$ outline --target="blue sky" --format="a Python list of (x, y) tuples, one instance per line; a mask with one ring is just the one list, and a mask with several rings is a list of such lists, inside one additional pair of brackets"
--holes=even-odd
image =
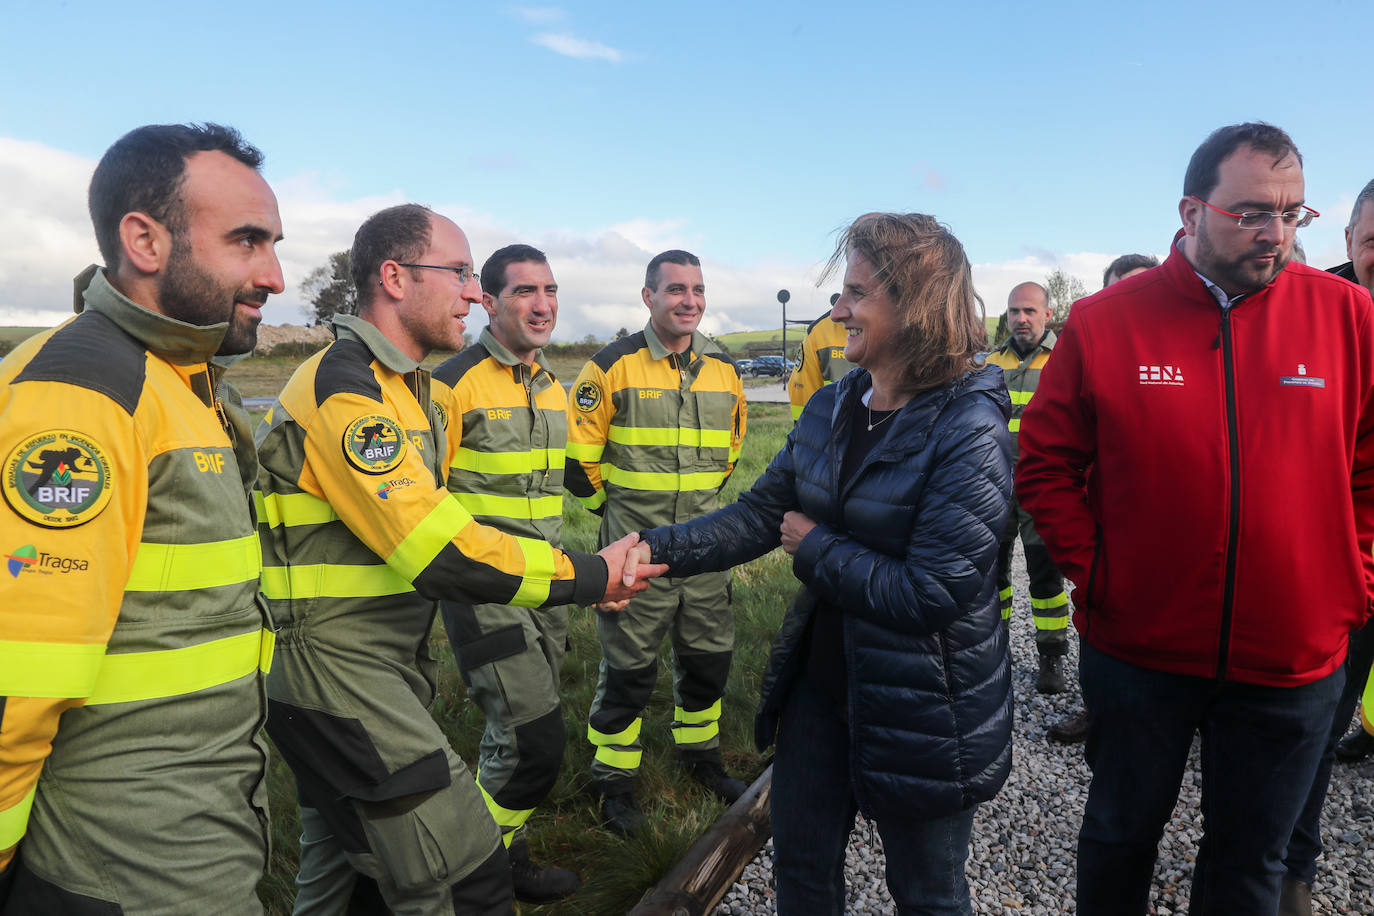
[(1345, 261), (1342, 233), (1354, 195), (1374, 174), (1366, 2), (1158, 3), (1124, 12), (1104, 3), (576, 4), (536, 7), (481, 3), (109, 3), (0, 0), (7, 26), (0, 34), (0, 323), (54, 323), (70, 306), (70, 277), (96, 256), (83, 203), (90, 170), (110, 141), (141, 123), (211, 119), (235, 125), (267, 154), (266, 176), (278, 193), (287, 237), (279, 248), (289, 287), (269, 304), (267, 322), (300, 321), (298, 280), (350, 238), (367, 213), (404, 199), (429, 203), (467, 229), (479, 262), (499, 245), (522, 240), (547, 249), (562, 289), (559, 340), (642, 325), (646, 315), (638, 296), (644, 262), (664, 247), (687, 247), (703, 257), (708, 293), (707, 330), (777, 326), (776, 288), (793, 291), (792, 318), (818, 315), (837, 283), (813, 287), (839, 227), (867, 210), (919, 210), (947, 221), (966, 246), (990, 315), (1002, 312), (1010, 286), (1061, 266), (1096, 290), (1104, 264), (1120, 252), (1165, 252), (1178, 222), (1177, 205), (1186, 158), (1213, 127), (1260, 118), (1287, 128), (1306, 156), (1307, 198), (1324, 216), (1300, 235), (1314, 266)]

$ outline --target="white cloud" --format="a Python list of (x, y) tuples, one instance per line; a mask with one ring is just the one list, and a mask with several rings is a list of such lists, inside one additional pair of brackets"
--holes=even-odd
[(514, 7), (514, 13), (525, 22), (535, 25), (547, 25), (564, 20), (566, 15), (563, 9), (556, 7)]
[(620, 62), (624, 56), (621, 51), (601, 43), (562, 33), (540, 33), (531, 38), (532, 42), (558, 54), (578, 59), (596, 59), (616, 63)]

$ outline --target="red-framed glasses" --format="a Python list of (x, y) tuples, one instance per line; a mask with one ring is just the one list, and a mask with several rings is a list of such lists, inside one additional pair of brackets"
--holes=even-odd
[(1248, 211), (1237, 213), (1225, 210), (1215, 206), (1195, 195), (1190, 195), (1191, 198), (1220, 214), (1235, 218), (1239, 228), (1249, 230), (1265, 228), (1273, 218), (1280, 218), (1285, 229), (1303, 228), (1311, 224), (1312, 220), (1321, 215), (1318, 211), (1305, 205), (1300, 205), (1300, 209), (1278, 213), (1267, 211)]

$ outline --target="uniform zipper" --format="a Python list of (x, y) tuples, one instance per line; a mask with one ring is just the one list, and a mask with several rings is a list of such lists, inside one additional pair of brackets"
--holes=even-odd
[(1238, 550), (1240, 506), (1239, 482), (1240, 478), (1238, 426), (1231, 309), (1223, 309), (1219, 332), (1223, 359), (1226, 402), (1228, 449), (1229, 453), (1229, 512), (1221, 625), (1219, 641), (1216, 678), (1221, 681), (1226, 676), (1233, 611)]

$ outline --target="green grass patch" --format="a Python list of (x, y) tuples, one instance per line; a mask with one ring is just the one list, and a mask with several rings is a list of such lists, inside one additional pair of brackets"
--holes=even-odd
[[(666, 644), (660, 652), (660, 676), (646, 713), (642, 735), (646, 749), (636, 791), (650, 823), (647, 832), (626, 840), (600, 828), (589, 772), (593, 750), (586, 740), (586, 718), (595, 689), (600, 653), (591, 611), (574, 608), (570, 623), (570, 648), (561, 672), (563, 712), (569, 738), (558, 783), (526, 827), (534, 859), (574, 869), (583, 879), (583, 887), (570, 899), (547, 907), (519, 906), (522, 914), (596, 915), (627, 912), (681, 857), (694, 841), (723, 813), (725, 807), (689, 780), (677, 765), (670, 733), (673, 710), (670, 655)], [(785, 607), (797, 589), (789, 557), (778, 549), (734, 572), (735, 657), (723, 702), (721, 742), (726, 768), (750, 782), (762, 771), (763, 761), (752, 745), (753, 717), (767, 655)], [(274, 851), (259, 892), (270, 914), (287, 914), (291, 910), (298, 853), (299, 826), (292, 775), (274, 752), (269, 777)], [(430, 651), (440, 662), (440, 685), (432, 712), (460, 756), (474, 769), (483, 723), (481, 713), (468, 701), (441, 624), (436, 623), (430, 639)], [(723, 502), (730, 502), (766, 468), (793, 425), (786, 404), (751, 404), (749, 426), (740, 462), (723, 493)], [(598, 519), (565, 495), (563, 539), (570, 548), (594, 550)]]

